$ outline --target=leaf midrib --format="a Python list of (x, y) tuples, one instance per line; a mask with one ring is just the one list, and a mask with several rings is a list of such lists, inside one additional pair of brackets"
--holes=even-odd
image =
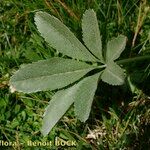
[(118, 56), (118, 53), (119, 55), (121, 51), (122, 53), (123, 47), (122, 45), (121, 49), (114, 54), (111, 60), (112, 61), (118, 58), (115, 57)]
[(112, 77), (113, 76), (119, 80), (120, 82), (124, 82), (123, 81), (120, 77), (119, 79), (119, 76), (115, 75), (109, 68), (108, 71), (111, 75), (112, 73)]
[(51, 74), (47, 75), (43, 75), (36, 77), (27, 78), (23, 79), (17, 81), (16, 79), (15, 82), (19, 82), (32, 79), (37, 79), (43, 77), (51, 77), (49, 76), (53, 77), (51, 76), (57, 76), (65, 74), (74, 73), (75, 73), (88, 70), (95, 69), (98, 67), (92, 67), (94, 68), (90, 68), (77, 70), (70, 72), (72, 71), (67, 72), (63, 72), (59, 73), (55, 74), (57, 73), (50, 75)]

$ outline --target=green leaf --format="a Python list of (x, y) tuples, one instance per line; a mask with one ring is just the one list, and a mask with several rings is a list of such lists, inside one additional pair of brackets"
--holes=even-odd
[(59, 52), (76, 59), (87, 61), (98, 61), (86, 48), (74, 35), (63, 23), (53, 16), (45, 12), (40, 12), (42, 11), (38, 12), (37, 12), (35, 16), (35, 23), (37, 26), (38, 30), (48, 43)]
[(52, 58), (48, 60), (44, 60), (32, 63), (32, 64), (23, 65), (11, 78), (10, 82), (10, 86), (12, 90), (12, 92), (17, 91), (28, 93), (40, 91), (49, 90), (53, 90), (61, 88), (66, 86), (76, 81), (93, 69), (97, 68), (95, 67), (82, 62), (77, 62), (79, 61), (69, 59), (59, 58), (55, 57), (57, 58)]
[(124, 74), (124, 70), (119, 66), (115, 63), (113, 62), (109, 62), (107, 65), (106, 69), (104, 71), (101, 76), (102, 81), (103, 81), (111, 85), (122, 85), (124, 82), (125, 75)]
[(125, 36), (121, 35), (120, 35), (116, 38), (114, 38), (107, 43), (106, 59), (106, 62), (113, 61), (117, 59), (117, 57), (118, 59), (121, 53), (122, 53), (125, 48), (127, 39)]
[(75, 90), (74, 86), (68, 89), (59, 91), (56, 93), (55, 94), (50, 101), (48, 107), (46, 109), (43, 120), (43, 125), (41, 131), (44, 136), (46, 136), (55, 125), (66, 112), (73, 103), (74, 101), (73, 93), (74, 95)]
[(75, 104), (75, 112), (77, 116), (77, 118), (78, 118), (83, 122), (84, 122), (88, 119), (90, 112), (92, 104), (96, 89), (97, 89), (98, 80), (100, 75), (100, 73), (99, 73), (95, 74), (95, 75), (84, 78), (83, 80), (78, 83), (78, 90), (76, 94), (75, 99), (74, 106)]
[[(96, 74), (96, 75), (88, 77), (82, 80), (73, 86), (67, 89), (56, 92), (49, 103), (48, 107), (46, 109), (44, 116), (42, 130), (41, 129), (43, 136), (47, 135), (50, 131), (60, 119), (66, 112), (73, 103), (76, 102), (78, 102), (74, 105), (77, 106), (77, 111), (79, 119), (83, 120), (84, 121), (88, 118), (91, 107), (92, 102), (97, 85), (99, 74)], [(81, 104), (83, 104), (83, 100), (86, 104), (84, 104), (82, 108), (78, 106)], [(87, 100), (88, 102), (85, 101)], [(86, 108), (83, 107), (85, 106)], [(93, 82), (95, 83), (92, 83)], [(82, 112), (79, 112), (80, 111)]]
[(97, 19), (96, 14), (92, 9), (88, 9), (90, 10), (86, 10), (83, 16), (82, 24), (83, 36), (83, 40), (85, 44), (89, 49), (91, 52), (92, 53), (98, 58), (99, 58), (101, 62), (103, 62), (102, 51), (102, 45), (100, 33)]

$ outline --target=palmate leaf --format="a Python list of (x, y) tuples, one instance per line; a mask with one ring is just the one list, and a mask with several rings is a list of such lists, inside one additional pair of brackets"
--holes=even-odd
[(37, 12), (35, 16), (35, 23), (38, 29), (38, 30), (47, 42), (54, 48), (59, 52), (76, 59), (87, 61), (98, 61), (86, 48), (75, 36), (63, 23), (53, 16), (45, 12), (40, 12)]
[(81, 121), (85, 121), (88, 117), (90, 112), (91, 106), (95, 92), (96, 89), (99, 76), (99, 72), (98, 74), (85, 78), (84, 79), (73, 86), (67, 89), (59, 91), (54, 95), (49, 103), (48, 107), (46, 109), (44, 116), (42, 130), (43, 135), (47, 135), (54, 126), (60, 119), (74, 102), (75, 102), (75, 107), (77, 115)]
[(90, 10), (86, 10), (83, 16), (82, 23), (83, 39), (83, 40), (85, 44), (89, 49), (96, 57), (100, 59), (101, 62), (103, 62), (102, 51), (102, 44), (101, 39), (100, 32), (97, 19), (96, 14), (92, 9), (88, 9)]
[[(10, 79), (10, 86), (12, 91), (20, 91), (26, 93), (30, 93), (40, 91), (61, 89), (73, 83), (75, 84), (67, 89), (56, 92), (49, 103), (46, 109), (44, 116), (42, 130), (43, 135), (47, 135), (50, 131), (65, 113), (74, 102), (75, 112), (78, 118), (83, 122), (87, 120), (89, 116), (93, 100), (94, 95), (96, 90), (99, 78), (100, 76), (103, 81), (113, 85), (119, 85), (123, 84), (124, 80), (124, 73), (122, 69), (113, 61), (118, 58), (125, 47), (126, 39), (124, 36), (121, 35), (116, 38), (108, 42), (107, 46), (106, 59), (106, 67), (103, 72), (100, 72), (94, 75), (86, 77), (80, 81), (79, 80), (90, 71), (94, 69), (99, 68), (105, 67), (105, 65), (96, 67), (83, 62), (77, 61), (72, 59), (56, 58), (52, 58), (48, 60), (44, 60), (25, 65), (20, 68)], [(45, 12), (37, 12), (35, 16), (35, 22), (37, 26), (38, 30), (44, 38), (50, 45), (61, 53), (70, 57), (84, 61), (99, 62), (103, 63), (102, 48), (101, 38), (98, 26), (98, 24), (95, 12), (90, 9), (85, 12), (82, 23), (83, 35), (83, 39), (87, 47), (87, 48), (83, 45), (65, 25), (55, 17), (50, 15)], [(78, 81), (78, 83), (74, 83)]]
[(92, 104), (96, 89), (97, 89), (98, 80), (100, 75), (100, 73), (97, 73), (97, 74), (83, 79), (78, 85), (79, 87), (78, 93), (76, 95), (74, 104), (75, 108), (75, 112), (77, 116), (77, 118), (81, 120), (83, 122), (84, 122), (88, 119), (91, 109)]
[(101, 76), (102, 81), (103, 81), (109, 84), (114, 85), (122, 85), (124, 82), (125, 75), (124, 74), (124, 70), (114, 62), (113, 61), (108, 63), (106, 68), (103, 72)]
[(28, 93), (40, 91), (49, 90), (53, 90), (61, 88), (66, 86), (74, 82), (79, 79), (83, 76), (88, 72), (95, 68), (94, 66), (86, 64), (86, 63), (76, 61), (76, 60), (60, 58), (55, 57), (57, 58), (52, 58), (48, 60), (44, 60), (40, 61), (30, 64), (25, 65), (16, 72), (11, 78), (10, 83), (12, 89), (23, 92)]
[(117, 57), (118, 59), (121, 53), (122, 53), (125, 48), (127, 39), (126, 38), (125, 36), (121, 35), (120, 35), (116, 38), (111, 39), (113, 40), (108, 41), (107, 45), (106, 58), (106, 62), (113, 61), (117, 59)]

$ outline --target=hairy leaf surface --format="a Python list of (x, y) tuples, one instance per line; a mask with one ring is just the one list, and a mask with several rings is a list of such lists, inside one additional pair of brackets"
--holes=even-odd
[(78, 118), (83, 122), (84, 122), (88, 119), (91, 109), (92, 104), (96, 89), (97, 89), (98, 80), (100, 75), (100, 73), (97, 73), (97, 74), (84, 78), (83, 80), (78, 83), (78, 90), (75, 97), (75, 103), (74, 101), (75, 108), (75, 112), (77, 116), (77, 118)]
[[(95, 92), (97, 85), (99, 74), (97, 74), (90, 77), (88, 77), (79, 82), (73, 86), (67, 89), (59, 91), (53, 96), (51, 101), (50, 101), (48, 106), (46, 109), (44, 116), (42, 130), (43, 135), (47, 135), (54, 126), (61, 118), (66, 112), (73, 103), (75, 102), (75, 104), (77, 115), (81, 121), (85, 121), (88, 117), (90, 112), (91, 106)], [(92, 83), (93, 81), (94, 83)], [(95, 83), (95, 85), (93, 84)]]
[(83, 40), (85, 44), (94, 55), (102, 61), (100, 62), (103, 62), (102, 51), (102, 45), (100, 33), (97, 19), (96, 14), (92, 9), (88, 9), (90, 10), (86, 10), (83, 16), (82, 23), (83, 39)]
[(23, 92), (28, 93), (40, 91), (49, 90), (53, 90), (61, 88), (66, 86), (74, 82), (79, 79), (83, 76), (88, 72), (95, 68), (94, 66), (86, 64), (86, 63), (76, 61), (76, 60), (60, 58), (55, 57), (57, 58), (52, 58), (48, 60), (44, 60), (40, 61), (30, 64), (25, 65), (21, 68), (11, 77), (10, 84), (13, 89)]
[(113, 61), (117, 59), (117, 57), (118, 59), (121, 53), (122, 53), (125, 48), (126, 44), (126, 40), (127, 40), (125, 36), (121, 35), (120, 35), (116, 38), (114, 38), (107, 43), (106, 59), (106, 62)]
[(101, 79), (105, 82), (112, 85), (122, 85), (124, 82), (124, 78), (125, 78), (124, 74), (124, 70), (119, 66), (115, 63), (113, 62), (109, 62), (107, 65), (106, 69), (104, 71), (101, 76)]
[(49, 104), (46, 109), (43, 120), (43, 125), (41, 131), (44, 136), (46, 136), (55, 125), (61, 118), (66, 112), (72, 104), (74, 101), (74, 96), (73, 96), (75, 91), (76, 91), (74, 87), (74, 86), (68, 89), (59, 91), (56, 93), (55, 94), (50, 101)]
[(57, 52), (63, 53), (63, 54), (80, 60), (89, 61), (98, 61), (86, 48), (75, 36), (63, 23), (53, 16), (45, 12), (37, 12), (35, 16), (35, 24), (36, 24), (38, 29), (41, 34), (50, 45), (51, 46), (57, 50), (59, 51)]

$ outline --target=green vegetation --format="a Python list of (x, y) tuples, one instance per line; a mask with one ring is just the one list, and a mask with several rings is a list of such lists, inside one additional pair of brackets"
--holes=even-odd
[[(65, 1), (56, 0), (52, 1), (45, 0), (33, 1), (6, 0), (0, 2), (0, 11), (1, 15), (0, 20), (0, 57), (0, 114), (0, 140), (13, 142), (18, 143), (11, 149), (49, 149), (49, 147), (31, 147), (26, 145), (30, 141), (40, 142), (50, 141), (54, 142), (57, 136), (64, 140), (76, 141), (76, 147), (72, 143), (72, 147), (64, 146), (64, 148), (53, 143), (50, 149), (138, 149), (147, 149), (150, 145), (149, 137), (150, 129), (150, 88), (149, 84), (150, 80), (150, 30), (149, 26), (150, 22), (150, 13), (149, 2), (145, 0), (143, 1), (136, 0), (130, 1), (107, 1), (89, 0), (84, 2), (79, 0)], [(50, 47), (39, 34), (34, 23), (34, 16), (37, 11), (45, 11), (59, 18), (76, 36), (82, 42), (81, 21), (82, 16), (87, 8), (92, 8), (96, 12), (102, 38), (102, 47), (105, 53), (106, 44), (113, 37), (117, 37), (120, 33), (127, 37), (127, 44), (117, 63), (125, 68), (127, 76), (123, 85), (119, 86), (112, 86), (100, 81), (94, 99), (89, 119), (84, 124), (76, 119), (73, 108), (71, 108), (52, 130), (48, 136), (43, 137), (40, 131), (42, 124), (42, 116), (49, 102), (56, 91), (38, 92), (34, 94), (25, 94), (17, 92), (10, 94), (9, 85), (10, 78), (20, 67), (20, 65), (47, 59), (54, 57), (65, 57), (61, 54), (58, 54), (55, 50)], [(2, 148), (7, 149), (7, 147)]]

